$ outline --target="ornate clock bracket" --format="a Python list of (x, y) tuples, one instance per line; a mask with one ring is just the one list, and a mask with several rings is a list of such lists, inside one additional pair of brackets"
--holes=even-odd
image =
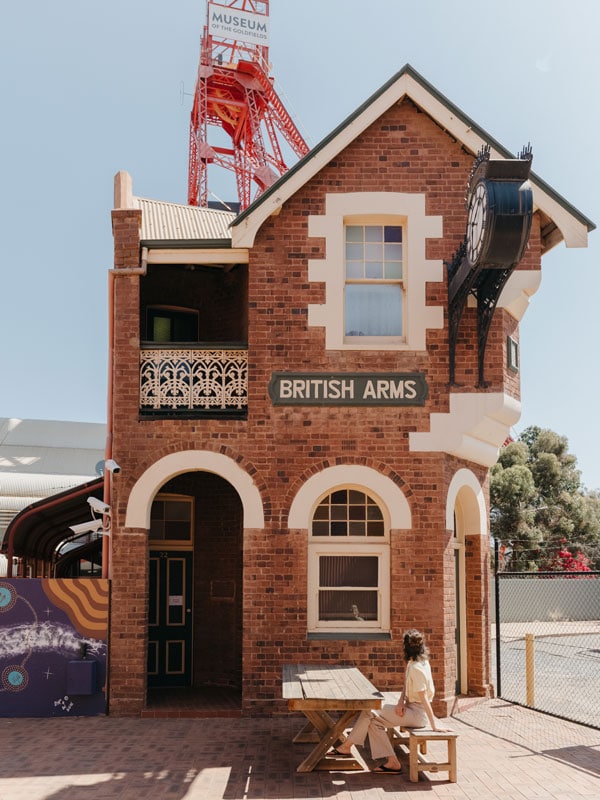
[(468, 211), (467, 230), (463, 241), (447, 265), (448, 285), (449, 345), (449, 381), (455, 385), (455, 360), (459, 326), (469, 295), (476, 297), (477, 307), (478, 386), (484, 386), (484, 360), (488, 334), (495, 309), (504, 285), (523, 256), (528, 242), (533, 212), (533, 193), (528, 181), (532, 158), (531, 146), (525, 147), (516, 159), (490, 159), (490, 147), (485, 145), (476, 157), (468, 182), (466, 199)]

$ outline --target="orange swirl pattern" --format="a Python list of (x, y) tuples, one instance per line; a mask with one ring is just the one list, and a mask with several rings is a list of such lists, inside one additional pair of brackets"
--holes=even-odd
[(60, 579), (42, 580), (43, 591), (52, 603), (66, 613), (75, 629), (83, 636), (107, 641), (108, 631), (109, 585), (108, 579), (96, 578), (87, 579)]

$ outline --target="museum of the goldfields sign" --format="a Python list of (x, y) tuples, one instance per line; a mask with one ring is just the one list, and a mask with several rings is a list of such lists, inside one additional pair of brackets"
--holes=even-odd
[(366, 405), (371, 406), (419, 406), (424, 404), (428, 394), (428, 386), (422, 373), (294, 373), (274, 372), (269, 383), (269, 395), (274, 405), (306, 405), (323, 406), (327, 405), (352, 406)]

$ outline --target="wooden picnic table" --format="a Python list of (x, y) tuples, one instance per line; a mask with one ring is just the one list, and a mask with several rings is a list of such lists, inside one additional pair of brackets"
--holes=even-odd
[(365, 765), (354, 758), (327, 756), (328, 751), (344, 738), (343, 733), (358, 712), (365, 710), (381, 708), (383, 695), (356, 667), (344, 666), (330, 666), (319, 664), (288, 664), (283, 666), (282, 688), (283, 696), (288, 702), (288, 710), (301, 711), (309, 721), (295, 738), (293, 742), (317, 742), (307, 758), (303, 760), (297, 768), (297, 772), (309, 772), (315, 769), (364, 769)]

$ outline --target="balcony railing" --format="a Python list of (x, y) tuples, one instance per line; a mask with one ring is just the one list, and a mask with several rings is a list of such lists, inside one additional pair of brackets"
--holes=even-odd
[(140, 411), (145, 412), (173, 412), (210, 411), (221, 412), (246, 410), (247, 405), (247, 367), (248, 363), (246, 346), (228, 345), (221, 348), (194, 345), (188, 346), (179, 344), (168, 346), (146, 345), (140, 352)]

